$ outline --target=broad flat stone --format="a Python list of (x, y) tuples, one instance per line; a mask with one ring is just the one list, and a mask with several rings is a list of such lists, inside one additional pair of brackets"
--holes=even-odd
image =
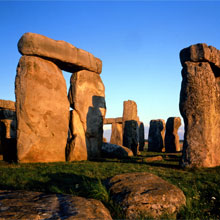
[(100, 201), (93, 199), (87, 199), (80, 197), (68, 195), (58, 194), (48, 194), (40, 192), (22, 191), (0, 190), (0, 219), (38, 219), (55, 219), (60, 220), (65, 219), (69, 220), (76, 219), (80, 219), (84, 220), (91, 219), (101, 219), (112, 220), (111, 216), (109, 212)]
[(15, 112), (15, 102), (7, 100), (1, 100), (0, 98), (0, 109), (5, 109), (14, 110)]
[(119, 158), (119, 159), (123, 158), (127, 158), (133, 156), (133, 152), (130, 149), (123, 146), (118, 145), (109, 143), (103, 143), (102, 146), (102, 157), (111, 158)]
[(150, 173), (143, 172), (141, 173), (129, 173), (117, 175), (110, 179), (108, 185), (113, 201), (120, 205), (124, 211), (127, 219), (139, 219), (142, 213), (142, 219), (144, 216), (153, 218), (158, 219), (165, 214), (174, 215), (180, 210), (180, 208), (186, 204), (186, 199), (183, 193), (180, 189), (157, 176)]
[(60, 69), (70, 72), (75, 72), (84, 69), (86, 69), (100, 74), (102, 70), (102, 61), (94, 56), (90, 53), (84, 50), (77, 48), (71, 44), (64, 41), (57, 41), (42, 35), (28, 32), (24, 34), (20, 39), (18, 43), (18, 48), (19, 52), (23, 55), (32, 55), (41, 57), (52, 61), (58, 65)]
[(105, 118), (104, 120), (104, 124), (109, 124), (118, 123), (122, 124), (123, 122), (123, 118), (121, 117), (117, 117), (119, 118)]
[(15, 92), (16, 96), (16, 109), (18, 126), (17, 127), (17, 146), (18, 162), (48, 162), (65, 161), (65, 152), (69, 123), (69, 103), (67, 97), (66, 83), (61, 71), (55, 64), (51, 62), (38, 57), (30, 56), (22, 56), (17, 67), (16, 84), (16, 88)]
[(82, 123), (86, 136), (86, 142), (88, 155), (88, 159), (100, 157), (101, 153), (102, 142), (103, 136), (103, 122), (105, 115), (106, 111), (105, 98), (105, 88), (100, 76), (92, 71), (83, 70), (73, 74), (70, 81), (70, 87), (68, 96), (69, 98), (70, 106), (75, 110), (76, 110), (79, 115), (80, 120)]
[(219, 96), (220, 92), (219, 85), (219, 77), (217, 77), (211, 66), (208, 62), (185, 62), (182, 72), (182, 81), (180, 97), (180, 111), (185, 123), (185, 129), (183, 149), (183, 155), (181, 165), (184, 167), (214, 167), (220, 165), (220, 138), (219, 140), (220, 132), (220, 100)]
[(70, 113), (70, 134), (71, 136), (68, 144), (67, 145), (67, 150), (66, 148), (67, 156), (67, 161), (76, 161), (87, 160), (87, 152), (86, 141), (85, 132), (83, 128), (83, 126), (80, 120), (78, 113), (74, 110), (73, 109)]

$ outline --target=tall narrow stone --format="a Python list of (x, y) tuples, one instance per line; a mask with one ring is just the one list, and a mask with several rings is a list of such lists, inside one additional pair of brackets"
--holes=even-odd
[(112, 123), (112, 130), (110, 142), (112, 144), (118, 145), (122, 145), (123, 143), (123, 131), (122, 124), (118, 123)]
[(68, 142), (66, 151), (66, 155), (67, 161), (76, 161), (87, 160), (87, 150), (86, 143), (85, 132), (83, 128), (83, 126), (80, 120), (78, 113), (74, 110), (73, 109), (70, 113), (70, 139)]
[(88, 159), (96, 158), (101, 156), (101, 151), (103, 135), (103, 122), (105, 115), (106, 111), (105, 98), (105, 88), (103, 83), (99, 74), (85, 70), (83, 70), (73, 74), (70, 81), (71, 85), (69, 91), (69, 99), (71, 107), (78, 113), (79, 117), (84, 129), (86, 137), (86, 142), (88, 154)]
[(150, 126), (148, 140), (148, 151), (159, 152), (161, 152), (165, 150), (165, 143), (164, 139), (165, 135), (165, 121), (161, 119), (157, 119), (159, 120), (151, 120), (150, 122)]
[(139, 129), (139, 150), (142, 151), (144, 150), (145, 143), (144, 130), (144, 126), (143, 122), (140, 122)]
[(171, 117), (167, 119), (166, 125), (165, 142), (165, 148), (166, 152), (170, 152), (172, 153), (180, 151), (179, 137), (177, 131), (178, 133), (178, 130), (181, 125), (181, 121), (180, 117)]
[(139, 132), (138, 125), (139, 119), (137, 113), (137, 104), (133, 101), (131, 100), (127, 100), (129, 101), (124, 101), (123, 106), (123, 146), (124, 146), (132, 150), (134, 155), (137, 155), (139, 152)]
[(38, 57), (30, 56), (22, 56), (17, 67), (16, 84), (16, 88), (15, 92), (16, 96), (17, 131), (17, 146), (18, 162), (46, 162), (65, 161), (65, 150), (68, 132), (69, 122), (69, 103), (67, 97), (67, 92), (65, 80), (60, 69), (53, 63)]
[(220, 104), (220, 88), (219, 90), (220, 68), (219, 64), (220, 58), (220, 54), (218, 50), (204, 44), (198, 44), (184, 49), (180, 53), (180, 58), (183, 66), (182, 73), (182, 83), (180, 95), (180, 111), (185, 123), (185, 129), (183, 151), (183, 155), (181, 165), (184, 167), (214, 167), (220, 165)]

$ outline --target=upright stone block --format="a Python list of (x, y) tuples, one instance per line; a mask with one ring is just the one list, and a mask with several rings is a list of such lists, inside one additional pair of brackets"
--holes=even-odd
[(17, 69), (16, 81), (15, 85), (17, 124), (17, 146), (18, 162), (48, 162), (65, 161), (65, 151), (69, 125), (69, 103), (67, 97), (66, 83), (61, 71), (55, 64), (51, 62), (38, 57), (30, 56), (22, 56), (19, 62)]
[(144, 126), (143, 122), (140, 122), (139, 127), (139, 150), (142, 151), (144, 150), (145, 143), (144, 130)]
[(16, 131), (17, 125), (15, 107), (15, 103), (11, 101), (5, 100), (0, 100), (0, 155), (2, 155), (4, 160), (8, 162), (15, 161), (17, 161), (16, 140)]
[(86, 142), (88, 154), (88, 159), (96, 158), (101, 156), (101, 151), (103, 136), (103, 122), (105, 115), (106, 111), (105, 98), (105, 88), (100, 76), (96, 73), (85, 70), (83, 70), (73, 74), (70, 81), (69, 97), (70, 105), (78, 114), (84, 129), (86, 137)]
[(67, 161), (76, 161), (87, 160), (87, 150), (86, 143), (85, 132), (83, 128), (83, 126), (80, 120), (78, 113), (74, 110), (73, 109), (70, 113), (70, 139), (68, 142), (66, 152), (66, 157)]
[(112, 144), (118, 145), (122, 145), (123, 143), (123, 131), (122, 124), (116, 123), (112, 123), (112, 130), (110, 142)]
[[(220, 165), (220, 138), (219, 140), (220, 132), (220, 93), (219, 84), (220, 68), (218, 60), (220, 60), (220, 52), (213, 49), (211, 50), (216, 52), (211, 54), (213, 56), (208, 55), (211, 47), (205, 47), (208, 52), (199, 50), (197, 46), (194, 45), (189, 48), (183, 49), (180, 54), (180, 58), (183, 66), (182, 73), (182, 82), (180, 96), (180, 111), (185, 123), (185, 129), (183, 149), (183, 154), (181, 164), (184, 167), (214, 167)], [(190, 51), (194, 51), (194, 54), (201, 54), (201, 56), (189, 55), (191, 56), (186, 56)], [(194, 57), (199, 57), (198, 59)], [(204, 48), (203, 44), (202, 48)]]
[(124, 146), (132, 150), (134, 155), (137, 155), (139, 152), (139, 131), (138, 126), (139, 118), (137, 114), (137, 104), (133, 101), (131, 100), (127, 100), (129, 101), (124, 101), (123, 106), (123, 146)]
[(165, 143), (164, 139), (165, 135), (165, 121), (161, 119), (157, 119), (159, 120), (151, 120), (150, 122), (150, 126), (148, 140), (148, 151), (156, 152), (160, 152), (165, 151)]
[(165, 148), (166, 152), (174, 153), (180, 151), (179, 137), (177, 131), (178, 133), (178, 130), (181, 125), (181, 121), (180, 117), (171, 117), (167, 119), (166, 125), (165, 142)]

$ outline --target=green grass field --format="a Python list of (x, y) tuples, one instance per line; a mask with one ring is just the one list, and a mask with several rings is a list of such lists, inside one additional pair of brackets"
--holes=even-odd
[[(119, 207), (111, 200), (109, 193), (105, 187), (104, 183), (105, 179), (121, 173), (136, 172), (149, 172), (157, 175), (182, 189), (187, 199), (187, 206), (180, 211), (177, 215), (178, 219), (220, 219), (220, 167), (201, 169), (181, 169), (179, 166), (180, 153), (175, 154), (157, 153), (142, 152), (140, 156), (122, 160), (114, 159), (104, 159), (97, 161), (70, 162), (54, 163), (22, 164), (10, 164), (0, 161), (0, 189), (22, 189), (27, 190), (69, 194), (98, 199), (102, 201), (110, 211), (114, 219), (123, 219), (123, 214)], [(163, 155), (164, 161), (145, 162), (144, 158), (158, 155)]]

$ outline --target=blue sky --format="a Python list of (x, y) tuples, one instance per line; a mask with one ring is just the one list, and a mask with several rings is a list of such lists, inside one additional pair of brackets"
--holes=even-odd
[[(0, 63), (0, 99), (15, 100), (14, 93), (14, 83), (16, 68), (20, 55), (17, 49), (17, 42), (24, 32), (38, 33), (57, 40), (64, 40), (92, 53), (103, 60), (103, 70), (101, 76), (106, 88), (107, 117), (121, 117), (123, 109), (123, 101), (128, 99), (136, 101), (140, 118), (147, 126), (150, 120), (159, 118), (166, 119), (171, 116), (180, 116), (178, 104), (181, 84), (181, 67), (179, 59), (179, 51), (183, 48), (195, 43), (204, 42), (220, 49), (220, 2), (216, 1), (94, 1), (13, 1), (0, 1), (0, 40), (1, 44)], [(68, 85), (71, 73), (64, 73)]]

